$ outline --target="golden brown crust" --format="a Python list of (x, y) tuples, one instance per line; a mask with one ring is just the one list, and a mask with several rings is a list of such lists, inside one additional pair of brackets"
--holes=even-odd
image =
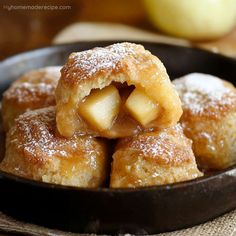
[(227, 167), (236, 162), (235, 154), (236, 152), (236, 137), (235, 133), (236, 111), (236, 90), (233, 85), (228, 82), (213, 76), (199, 73), (194, 73), (184, 76), (183, 78), (177, 79), (174, 82), (183, 104), (183, 114), (180, 121), (184, 129), (184, 132), (187, 137), (193, 140), (193, 151), (200, 166), (205, 169), (222, 169)]
[(219, 119), (207, 119), (196, 117), (185, 119), (185, 117), (180, 121), (184, 129), (186, 136), (193, 140), (193, 150), (196, 157), (198, 163), (201, 168), (206, 169), (223, 169), (228, 167), (236, 163), (236, 133), (235, 126), (236, 116), (236, 112), (229, 112), (229, 115), (224, 115), (221, 120)]
[(220, 79), (216, 77), (210, 75), (198, 73), (193, 73), (180, 78), (173, 81), (181, 99), (184, 112), (182, 116), (187, 118), (192, 116), (201, 118), (212, 119), (212, 120), (219, 119), (227, 115), (229, 111), (236, 110), (236, 90), (232, 84), (226, 81)]
[[(186, 138), (183, 134), (182, 129), (179, 124), (175, 126), (170, 128), (168, 128), (163, 130), (163, 131), (147, 133), (143, 133), (135, 137), (130, 137), (121, 139), (117, 145), (116, 150), (123, 149), (123, 147), (129, 149), (136, 150), (142, 155), (153, 160), (153, 161), (159, 165), (168, 165), (172, 166), (190, 162), (195, 159), (193, 155), (189, 155), (191, 152), (191, 145), (192, 145), (191, 141)], [(181, 146), (179, 141), (182, 141)], [(188, 147), (187, 149), (183, 147)]]
[(197, 169), (194, 156), (191, 147), (191, 141), (184, 136), (180, 125), (176, 125), (176, 126), (159, 131), (140, 134), (136, 136), (123, 139), (120, 140), (113, 155), (113, 160), (110, 187), (131, 187), (155, 185), (159, 185), (178, 182), (193, 179), (197, 177), (202, 176), (201, 172)]
[(104, 141), (88, 136), (81, 136), (75, 135), (68, 139), (62, 137), (56, 132), (55, 113), (55, 107), (50, 107), (27, 112), (17, 118), (14, 125), (7, 134), (6, 155), (0, 166), (2, 170), (31, 179), (68, 185), (92, 187), (101, 186), (106, 177), (107, 159), (107, 151)]
[[(104, 135), (94, 131), (87, 127), (78, 115), (77, 106), (85, 97), (89, 95), (92, 89), (101, 89), (115, 82), (122, 83), (127, 83), (128, 86), (134, 85), (136, 87), (141, 89), (163, 108), (162, 115), (154, 122), (151, 123), (152, 127), (166, 127), (176, 124), (182, 113), (180, 100), (170, 81), (165, 68), (159, 59), (143, 48), (143, 46), (129, 43), (121, 43), (102, 48), (95, 48), (91, 50), (71, 54), (67, 62), (64, 66), (61, 72), (62, 74), (56, 91), (57, 111), (57, 127), (60, 133), (64, 136), (71, 136), (75, 131), (94, 133), (97, 135)], [(119, 132), (115, 132), (111, 129), (105, 136), (111, 138), (115, 138), (120, 137)], [(83, 131), (84, 127), (87, 128)]]
[(6, 131), (13, 125), (16, 117), (23, 113), (27, 110), (32, 110), (49, 106), (55, 105), (55, 89), (57, 85), (60, 75), (60, 67), (54, 66), (56, 67), (48, 67), (30, 71), (23, 75), (11, 85), (9, 89), (4, 92), (3, 97), (2, 104), (3, 108), (2, 110), (4, 127)]

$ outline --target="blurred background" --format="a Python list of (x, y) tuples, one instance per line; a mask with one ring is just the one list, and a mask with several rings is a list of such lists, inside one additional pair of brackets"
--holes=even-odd
[(24, 51), (49, 45), (53, 43), (62, 43), (83, 40), (123, 39), (132, 40), (143, 40), (164, 42), (189, 46), (201, 47), (218, 53), (222, 53), (226, 55), (236, 57), (236, 0), (129, 0), (40, 0), (0, 0), (0, 59), (4, 59), (8, 56)]

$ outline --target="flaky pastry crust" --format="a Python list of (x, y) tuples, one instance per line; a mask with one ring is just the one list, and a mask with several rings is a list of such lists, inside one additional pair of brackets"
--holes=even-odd
[(0, 164), (0, 169), (13, 174), (27, 178), (45, 182), (82, 187), (98, 187), (103, 184), (107, 174), (107, 149), (105, 141), (100, 139), (89, 136), (83, 136), (75, 135), (68, 139), (61, 137), (56, 130), (55, 115), (55, 107), (50, 107), (27, 112), (17, 118), (14, 125), (9, 131), (7, 135), (6, 146), (6, 156)]
[(111, 176), (110, 187), (115, 188), (139, 187), (143, 186), (160, 185), (174, 183), (182, 181), (189, 180), (202, 176), (202, 173), (198, 170), (192, 150), (191, 145), (191, 141), (184, 136), (182, 128), (178, 123), (177, 125), (163, 130), (149, 133), (143, 133), (136, 136), (122, 139), (118, 142), (116, 149), (113, 155), (113, 159)]
[(236, 88), (230, 83), (210, 75), (198, 73), (193, 73), (173, 81), (179, 94), (183, 105), (183, 114), (180, 121), (184, 129), (184, 132), (187, 137), (193, 140), (193, 151), (200, 166), (205, 169), (222, 169), (236, 163), (236, 93)]
[(101, 89), (113, 83), (125, 83), (129, 86), (133, 85), (142, 90), (152, 99), (161, 106), (162, 110), (161, 114), (157, 119), (152, 122), (148, 128), (161, 128), (171, 126), (177, 123), (182, 113), (181, 103), (179, 98), (169, 79), (168, 75), (164, 66), (158, 58), (150, 53), (149, 51), (145, 50), (143, 46), (130, 43), (121, 43), (102, 48), (95, 48), (91, 50), (71, 54), (67, 62), (63, 67), (61, 71), (61, 75), (56, 92), (57, 112), (56, 117), (58, 130), (62, 136), (70, 137), (76, 131), (84, 133), (88, 133), (99, 136), (104, 136), (110, 138), (115, 138), (132, 135), (142, 130), (139, 126), (130, 133), (122, 132), (124, 128), (117, 127), (115, 131), (112, 127), (109, 131), (102, 133), (90, 128), (81, 118), (78, 114), (78, 104), (94, 89)]
[(28, 110), (32, 110), (36, 109), (50, 106), (55, 105), (55, 89), (57, 85), (58, 81), (60, 77), (60, 71), (61, 67), (57, 66), (47, 67), (30, 71), (21, 76), (20, 78), (11, 84), (10, 88), (5, 91), (3, 95), (2, 105), (2, 109), (3, 123), (5, 131), (8, 131), (10, 127), (14, 124), (14, 120), (21, 114)]

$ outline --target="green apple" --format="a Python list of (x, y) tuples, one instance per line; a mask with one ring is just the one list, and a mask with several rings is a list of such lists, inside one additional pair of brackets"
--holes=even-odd
[(221, 36), (229, 32), (236, 24), (236, 0), (144, 0), (147, 11), (150, 18), (153, 24), (161, 30), (167, 33), (175, 36), (182, 37), (194, 40), (200, 40), (213, 39)]

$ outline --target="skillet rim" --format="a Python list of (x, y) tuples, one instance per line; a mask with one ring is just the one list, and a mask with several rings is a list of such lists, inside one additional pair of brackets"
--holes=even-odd
[(194, 185), (201, 184), (205, 182), (209, 182), (222, 177), (222, 175), (235, 176), (236, 178), (236, 164), (230, 167), (229, 167), (224, 170), (219, 171), (216, 173), (205, 176), (199, 177), (195, 179), (170, 184), (139, 187), (137, 188), (112, 188), (104, 187), (94, 188), (90, 187), (90, 188), (63, 185), (44, 182), (29, 179), (9, 173), (0, 170), (0, 180), (6, 178), (6, 179), (11, 181), (15, 181), (18, 183), (25, 184), (33, 187), (37, 187), (49, 189), (68, 190), (76, 191), (80, 191), (102, 193), (113, 193), (120, 192), (129, 193), (134, 192), (136, 193), (142, 191), (142, 192), (151, 191), (167, 191), (182, 188), (188, 187), (192, 187)]

